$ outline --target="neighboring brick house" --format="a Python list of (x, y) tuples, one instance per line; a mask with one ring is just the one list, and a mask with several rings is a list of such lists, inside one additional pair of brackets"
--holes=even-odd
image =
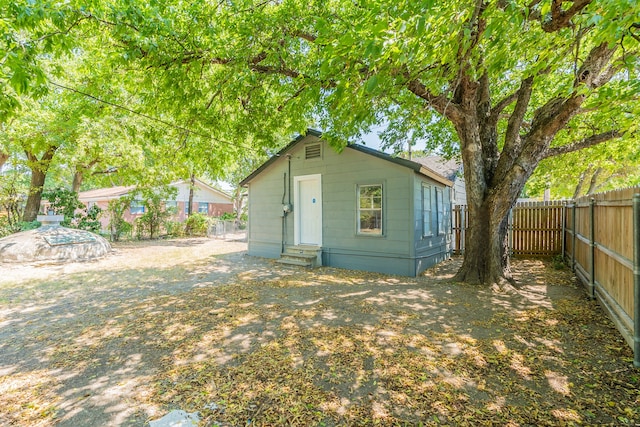
[[(196, 178), (193, 198), (192, 211), (214, 217), (233, 212), (233, 200), (229, 195), (201, 181)], [(78, 196), (80, 201), (88, 207), (96, 205), (104, 211), (106, 211), (110, 200), (117, 199), (125, 196), (135, 189), (135, 186), (117, 186), (80, 192)], [(166, 207), (173, 207), (177, 210), (174, 220), (181, 221), (186, 220), (189, 195), (190, 179), (171, 183), (170, 185), (178, 190), (174, 200), (165, 201)], [(144, 207), (141, 200), (134, 200), (124, 216), (125, 220), (132, 222), (144, 213)], [(109, 219), (106, 215), (101, 218), (102, 228), (107, 230)]]

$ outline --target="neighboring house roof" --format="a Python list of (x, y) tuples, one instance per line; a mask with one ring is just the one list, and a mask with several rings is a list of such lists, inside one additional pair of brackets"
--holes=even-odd
[[(119, 198), (127, 194), (136, 188), (135, 186), (115, 186), (117, 187), (104, 188), (86, 191), (78, 193), (78, 196), (81, 201), (94, 201), (107, 200)], [(195, 179), (196, 185), (203, 188), (229, 199), (230, 204), (232, 201), (232, 197), (226, 193), (215, 188), (198, 179)], [(182, 180), (173, 182), (168, 185), (175, 186), (181, 184), (190, 184), (190, 180)]]
[(118, 198), (128, 194), (131, 190), (135, 188), (134, 186), (118, 186), (114, 187), (90, 190), (78, 193), (79, 200), (101, 200)]
[[(218, 189), (196, 178), (195, 181), (196, 185), (197, 185), (210, 191), (229, 199), (230, 202), (232, 202), (232, 196), (231, 196), (225, 192)], [(190, 185), (190, 181), (188, 178), (187, 180), (183, 180), (174, 182), (169, 185), (172, 185), (185, 184)]]
[[(453, 186), (453, 181), (427, 166), (414, 161), (409, 160), (398, 157), (394, 157), (386, 153), (358, 144), (350, 144), (345, 147), (351, 149), (391, 162), (401, 166), (409, 168), (420, 174), (430, 178), (447, 186)], [(241, 186), (245, 186), (258, 175), (301, 141), (308, 136), (314, 136), (321, 139), (322, 133), (316, 130), (309, 129), (306, 135), (300, 135), (268, 160), (252, 173), (239, 183)]]
[(461, 170), (461, 165), (456, 159), (446, 159), (440, 156), (433, 155), (433, 156), (413, 158), (412, 161), (419, 163), (445, 177), (451, 181), (455, 180)]

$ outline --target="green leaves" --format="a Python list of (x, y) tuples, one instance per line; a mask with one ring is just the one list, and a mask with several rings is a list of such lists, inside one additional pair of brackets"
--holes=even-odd
[(374, 74), (374, 75), (369, 78), (366, 82), (365, 84), (365, 88), (366, 92), (371, 93), (375, 90), (378, 84), (378, 76)]

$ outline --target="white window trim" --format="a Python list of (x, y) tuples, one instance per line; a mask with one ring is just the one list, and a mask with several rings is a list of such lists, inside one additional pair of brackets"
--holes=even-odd
[(436, 187), (435, 196), (436, 194), (436, 211), (437, 225), (436, 223), (437, 231), (437, 235), (441, 235), (445, 234), (445, 227), (444, 218), (445, 214), (444, 205), (444, 194), (442, 188)]
[[(431, 185), (424, 183), (422, 185), (422, 210), (422, 237), (433, 237), (433, 226), (432, 222), (433, 214), (433, 210)], [(425, 210), (425, 202), (428, 201), (429, 211)], [(428, 218), (425, 218), (425, 215), (428, 211)], [(428, 223), (428, 229), (424, 226)], [(425, 198), (425, 189), (427, 193)]]
[[(383, 184), (356, 184), (356, 225), (356, 235), (360, 236), (379, 237), (383, 237), (385, 232), (384, 221), (384, 193), (385, 193)], [(381, 191), (381, 205), (380, 210), (380, 233), (372, 233), (362, 232), (360, 228), (361, 224), (360, 219), (360, 213), (361, 209), (360, 204), (360, 189), (364, 187), (380, 187)], [(375, 210), (373, 209), (365, 209), (368, 210)]]

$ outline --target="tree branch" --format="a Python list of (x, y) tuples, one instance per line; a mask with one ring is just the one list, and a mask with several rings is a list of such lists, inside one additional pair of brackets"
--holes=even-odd
[(287, 76), (293, 78), (297, 78), (301, 76), (300, 73), (294, 70), (286, 68), (268, 66), (257, 64), (253, 64), (255, 65), (250, 65), (250, 69), (257, 72), (264, 74), (277, 74)]
[(548, 148), (543, 154), (542, 158), (547, 158), (564, 154), (576, 151), (596, 145), (622, 136), (622, 133), (618, 130), (612, 130), (610, 131), (594, 135), (564, 146)]
[(593, 48), (583, 63), (574, 82), (575, 92), (568, 98), (557, 97), (550, 100), (535, 112), (530, 131), (526, 135), (527, 140), (534, 144), (543, 143), (541, 148), (546, 149), (556, 133), (566, 125), (579, 111), (587, 95), (578, 90), (580, 86), (584, 85), (590, 89), (594, 89), (603, 86), (615, 75), (612, 68), (609, 64), (617, 47), (609, 47), (606, 42)]
[(308, 86), (304, 85), (298, 89), (294, 94), (287, 99), (280, 105), (277, 107), (277, 111), (282, 111), (286, 106), (286, 105), (294, 99), (300, 96), (307, 87)]
[(291, 35), (305, 40), (311, 43), (315, 42), (317, 38), (315, 35), (298, 30), (293, 30), (295, 31), (290, 32)]
[(40, 42), (48, 38), (58, 35), (66, 35), (70, 33), (73, 28), (77, 26), (84, 20), (90, 18), (87, 16), (82, 16), (73, 22), (68, 28), (58, 31), (52, 33), (46, 34), (34, 40), (29, 41), (29, 43), (35, 43)]
[[(472, 37), (470, 45), (466, 52), (459, 52), (465, 55), (459, 55), (460, 60), (466, 60), (469, 54), (479, 42), (483, 33), (486, 28), (486, 20), (482, 18), (482, 16), (488, 5), (484, 0), (476, 0), (476, 4), (471, 18), (470, 19), (468, 24), (470, 33)], [(462, 30), (459, 37), (460, 41), (464, 39), (464, 30)]]
[(640, 23), (635, 23), (630, 26), (629, 31), (630, 36), (639, 42), (640, 42), (640, 35), (637, 34), (633, 31), (636, 29), (640, 29)]
[(518, 90), (508, 95), (501, 100), (497, 102), (495, 106), (491, 110), (491, 116), (490, 120), (494, 123), (497, 123), (503, 110), (517, 99), (519, 94), (520, 88)]
[(520, 88), (517, 93), (518, 93), (516, 104), (513, 112), (509, 118), (505, 135), (505, 150), (512, 148), (519, 140), (520, 131), (531, 97), (534, 78), (531, 76), (522, 81)]
[(544, 31), (549, 33), (558, 31), (561, 29), (572, 26), (571, 19), (592, 2), (592, 0), (577, 0), (572, 3), (568, 10), (562, 10), (562, 4), (566, 1), (560, 0), (552, 0), (550, 19), (546, 19), (546, 17), (542, 17), (542, 24), (541, 26)]
[[(451, 101), (451, 100), (444, 95), (435, 95), (428, 90), (425, 85), (416, 79), (410, 79), (407, 83), (407, 89), (417, 96), (425, 100), (435, 110), (442, 115), (446, 117), (454, 123), (455, 123), (461, 119), (461, 112), (459, 106)], [(408, 72), (404, 76), (409, 77)]]
[(609, 47), (608, 43), (605, 42), (592, 49), (587, 57), (578, 71), (574, 83), (574, 87), (583, 84), (592, 89), (599, 87), (607, 83), (620, 68), (617, 66), (611, 65), (607, 66), (611, 61), (617, 47)]

